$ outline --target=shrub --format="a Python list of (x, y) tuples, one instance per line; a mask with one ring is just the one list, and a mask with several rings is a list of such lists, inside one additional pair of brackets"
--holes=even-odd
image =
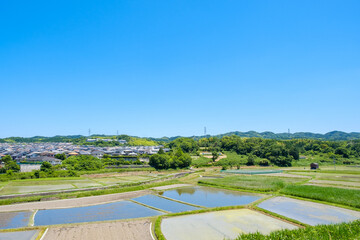
[(246, 165), (249, 166), (251, 166), (255, 165), (255, 159), (254, 155), (250, 154), (248, 157)]
[(259, 165), (262, 166), (269, 166), (269, 162), (270, 163), (268, 160), (264, 159), (262, 159), (261, 161), (260, 159)]

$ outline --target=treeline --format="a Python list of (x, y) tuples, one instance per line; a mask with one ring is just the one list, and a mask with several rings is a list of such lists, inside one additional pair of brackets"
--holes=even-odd
[(190, 138), (179, 138), (169, 143), (168, 146), (172, 148), (181, 148), (186, 153), (198, 154), (200, 148), (210, 152), (217, 152), (230, 151), (235, 152), (240, 155), (256, 156), (256, 157), (269, 160), (273, 164), (279, 166), (291, 166), (292, 161), (299, 160), (300, 155), (314, 155), (319, 154), (326, 155), (328, 159), (349, 158), (360, 158), (360, 140), (344, 141), (327, 141), (306, 139), (282, 140), (278, 140), (258, 138), (244, 138), (234, 135), (231, 136), (225, 136), (221, 138), (213, 137), (200, 139), (197, 141)]

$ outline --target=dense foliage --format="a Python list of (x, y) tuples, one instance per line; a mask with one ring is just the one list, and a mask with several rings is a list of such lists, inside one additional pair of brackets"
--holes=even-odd
[[(328, 141), (304, 139), (294, 140), (277, 140), (258, 138), (242, 138), (233, 134), (232, 136), (224, 136), (222, 139), (213, 137), (200, 139), (197, 143), (201, 147), (211, 151), (226, 151), (235, 152), (240, 155), (256, 156), (257, 158), (266, 159), (273, 165), (282, 166), (290, 166), (295, 161), (299, 160), (301, 154), (308, 155), (322, 155), (326, 159), (332, 159), (339, 160), (343, 158), (347, 159), (350, 158), (360, 158), (360, 141)], [(352, 161), (341, 161), (345, 164), (351, 164)], [(252, 165), (253, 161), (249, 161), (247, 165)], [(262, 161), (262, 165), (266, 165), (266, 161)]]
[(179, 138), (169, 143), (169, 147), (173, 149), (177, 148), (181, 148), (183, 152), (188, 153), (192, 152), (196, 152), (199, 148), (198, 143), (194, 140), (190, 138)]
[(173, 153), (164, 153), (161, 148), (157, 155), (156, 154), (152, 155), (149, 160), (149, 165), (155, 168), (156, 169), (167, 169), (171, 168), (174, 169), (181, 168), (185, 168), (189, 167), (191, 163), (191, 156), (183, 152), (181, 148), (179, 148)]
[(12, 172), (19, 172), (20, 170), (20, 166), (13, 160), (11, 156), (7, 155), (3, 157), (2, 156), (1, 160), (4, 164), (5, 165), (4, 168), (0, 168), (0, 173), (4, 173), (6, 172), (10, 174), (12, 174)]
[(101, 160), (97, 158), (90, 155), (81, 155), (77, 156), (72, 156), (63, 161), (62, 164), (63, 165), (69, 170), (75, 170), (79, 171), (90, 170), (94, 170), (101, 169), (103, 166), (103, 164)]

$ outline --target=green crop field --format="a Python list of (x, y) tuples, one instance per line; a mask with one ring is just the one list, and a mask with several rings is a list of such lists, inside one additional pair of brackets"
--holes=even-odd
[(279, 192), (281, 193), (301, 197), (330, 202), (339, 204), (346, 205), (353, 207), (360, 208), (360, 190), (349, 189), (345, 189), (330, 187), (311, 186), (307, 185), (288, 185)]
[(223, 178), (217, 179), (208, 179), (200, 180), (199, 183), (217, 186), (224, 187), (229, 187), (239, 189), (249, 190), (268, 191), (275, 191), (279, 190), (283, 188), (288, 184), (293, 183), (297, 183), (305, 180), (304, 179), (296, 178), (291, 178), (263, 176), (258, 175), (254, 176), (237, 175), (235, 176), (227, 176)]

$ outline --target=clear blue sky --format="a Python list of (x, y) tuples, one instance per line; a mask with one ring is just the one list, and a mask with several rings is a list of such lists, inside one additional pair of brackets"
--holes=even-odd
[(360, 130), (360, 0), (246, 1), (176, 0), (86, 1), (14, 1), (0, 2), (0, 103), (1, 107), (0, 128), (0, 137), (17, 136), (87, 134), (89, 127), (93, 133), (112, 134), (120, 133), (142, 136), (202, 135), (205, 125), (210, 135), (232, 131), (261, 131), (286, 132), (289, 127), (291, 132), (306, 131), (323, 133), (334, 130), (350, 132)]

